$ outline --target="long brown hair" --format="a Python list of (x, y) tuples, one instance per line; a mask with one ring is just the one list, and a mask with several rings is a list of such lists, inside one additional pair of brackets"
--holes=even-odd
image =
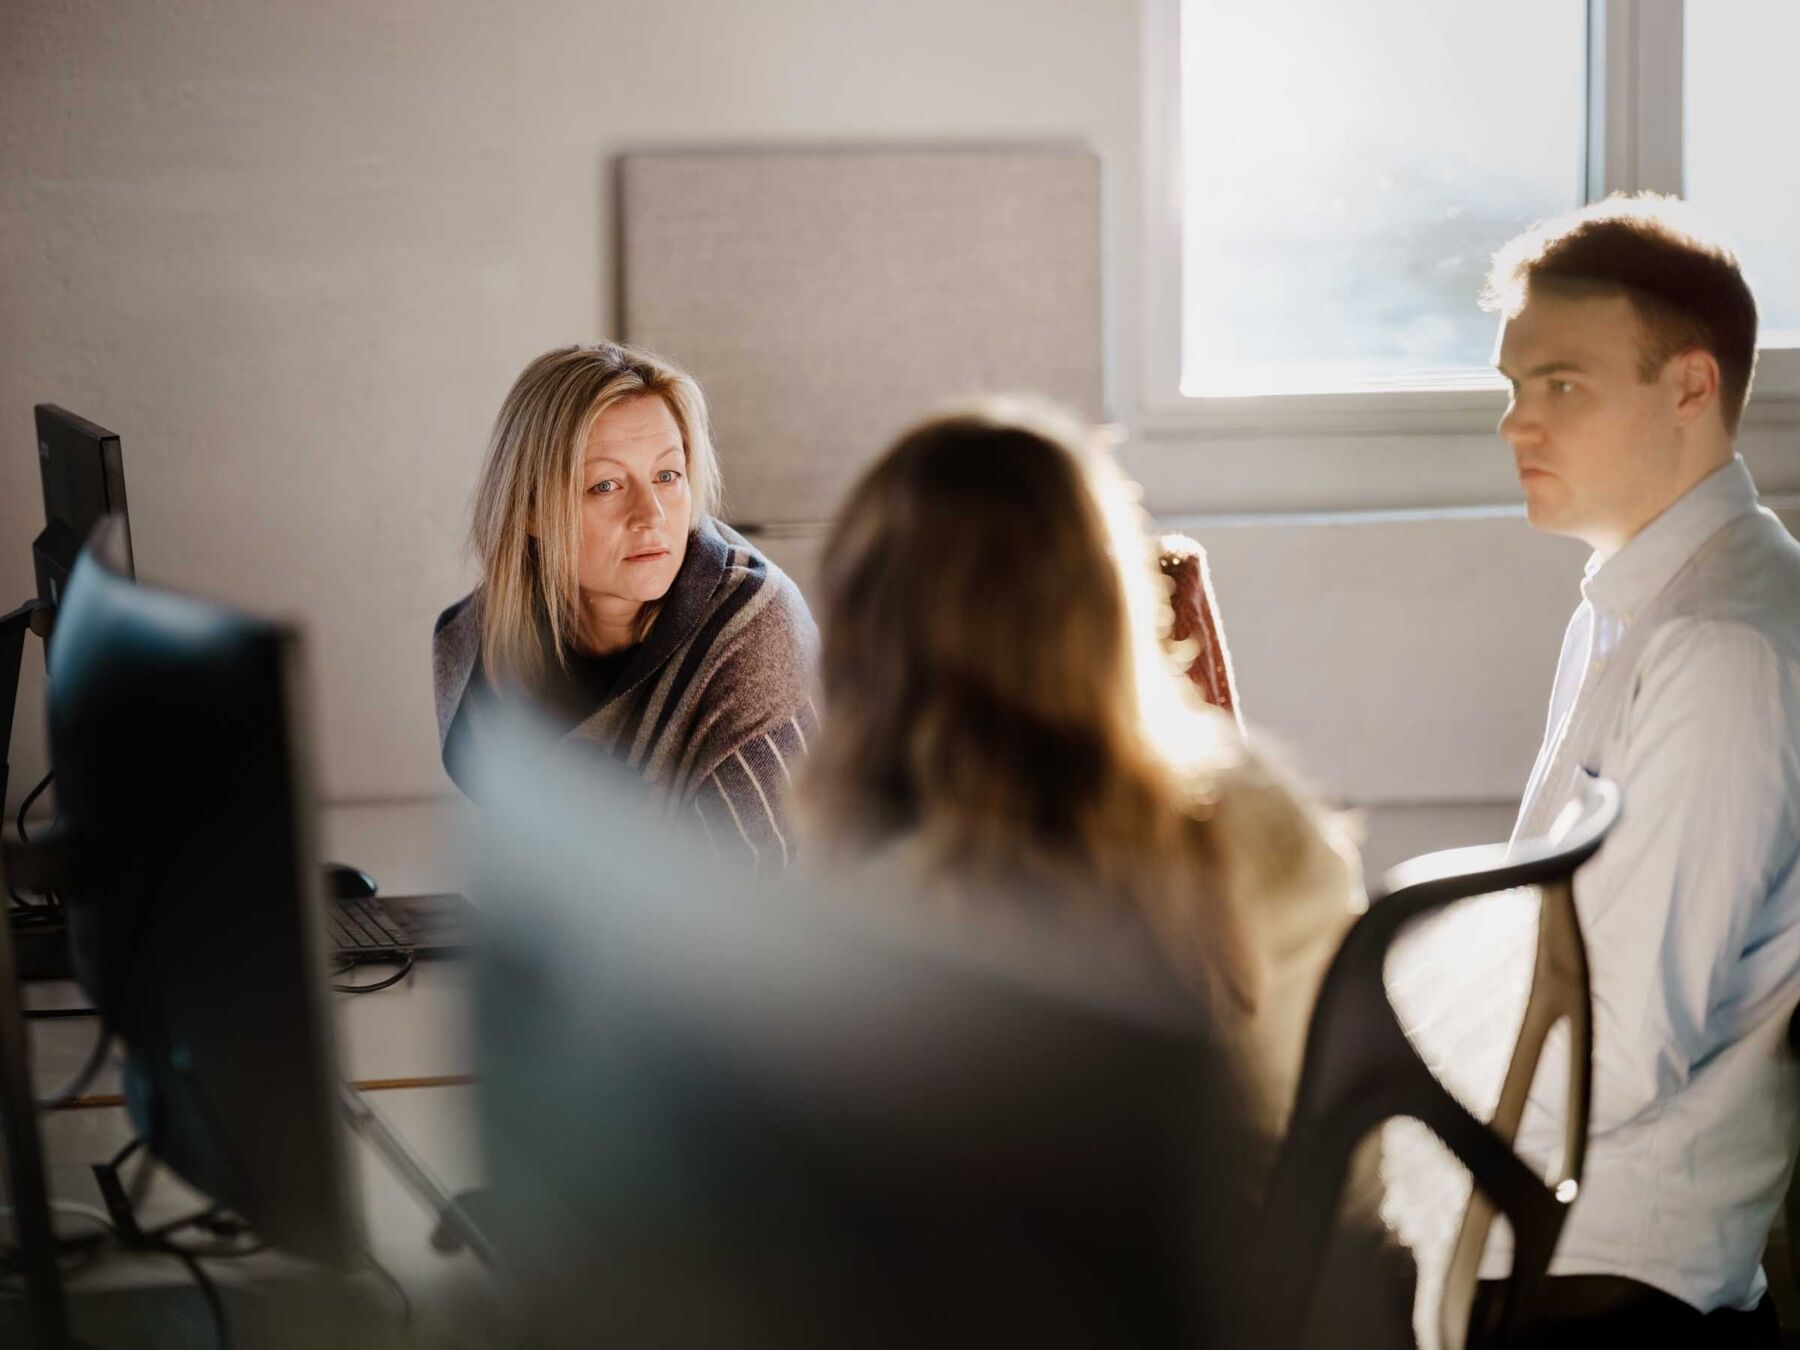
[[(578, 623), (580, 601), (576, 577), (579, 552), (582, 452), (594, 422), (610, 406), (639, 394), (661, 397), (681, 431), (693, 506), (692, 529), (718, 509), (722, 490), (703, 395), (694, 379), (653, 353), (612, 342), (557, 348), (534, 359), (517, 378), (498, 415), (474, 500), (472, 538), (481, 561), (482, 653), (485, 674), (493, 683), (532, 687), (547, 660), (564, 661)], [(646, 629), (660, 605), (646, 604), (639, 623)]]
[(1223, 882), (1209, 808), (1218, 770), (1242, 756), (1233, 725), (1195, 706), (1158, 646), (1154, 553), (1121, 477), (1095, 432), (1043, 406), (992, 401), (926, 422), (904, 435), (854, 488), (830, 532), (821, 563), (824, 723), (799, 787), (801, 808), (820, 854), (843, 861), (898, 847), (936, 895), (1050, 894), (1105, 911), (1150, 936), (1179, 972), (1206, 988), (1252, 1003), (1258, 983), (1241, 923)]

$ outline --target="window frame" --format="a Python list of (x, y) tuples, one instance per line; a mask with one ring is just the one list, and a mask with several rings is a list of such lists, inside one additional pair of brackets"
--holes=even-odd
[[(1308, 393), (1234, 397), (1193, 396), (1181, 392), (1182, 253), (1181, 0), (1143, 0), (1144, 154), (1142, 375), (1133, 423), (1152, 436), (1240, 437), (1246, 434), (1301, 436), (1436, 436), (1491, 432), (1505, 405), (1504, 390), (1432, 390)], [(1683, 0), (1588, 0), (1587, 166), (1585, 200), (1596, 201), (1613, 191), (1682, 192)], [(1744, 419), (1745, 427), (1800, 424), (1800, 348), (1761, 349), (1754, 388)]]

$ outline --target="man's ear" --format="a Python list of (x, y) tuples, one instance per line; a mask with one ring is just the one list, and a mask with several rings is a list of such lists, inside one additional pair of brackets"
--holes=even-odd
[(1685, 427), (1694, 424), (1707, 410), (1718, 406), (1720, 375), (1718, 362), (1710, 352), (1700, 348), (1691, 348), (1671, 358), (1667, 372), (1673, 379), (1676, 398), (1675, 413), (1677, 426)]

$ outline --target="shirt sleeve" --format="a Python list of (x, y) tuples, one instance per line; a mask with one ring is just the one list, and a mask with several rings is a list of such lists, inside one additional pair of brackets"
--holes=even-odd
[(1719, 1017), (1759, 910), (1795, 852), (1796, 752), (1788, 727), (1797, 712), (1795, 671), (1763, 633), (1730, 622), (1680, 621), (1655, 635), (1639, 660), (1621, 762), (1607, 767), (1621, 782), (1623, 815), (1597, 856), (1576, 875), (1575, 896), (1591, 964), (1595, 1044), (1592, 1129), (1600, 1133), (1653, 1111), (1686, 1082), (1691, 1071), (1732, 1034)]
[(793, 839), (786, 806), (793, 775), (808, 747), (809, 728), (803, 715), (796, 715), (745, 742), (716, 766), (692, 796), (693, 807), (710, 842), (723, 854), (749, 859), (753, 873), (768, 868), (784, 871), (793, 861)]

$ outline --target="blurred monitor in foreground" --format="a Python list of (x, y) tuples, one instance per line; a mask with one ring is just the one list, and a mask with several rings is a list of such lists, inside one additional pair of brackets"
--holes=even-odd
[(361, 1249), (360, 1217), (347, 1176), (331, 1030), (324, 999), (310, 792), (301, 752), (298, 638), (294, 631), (201, 600), (136, 584), (126, 575), (122, 524), (108, 520), (77, 564), (62, 598), (50, 656), (49, 731), (58, 788), (58, 831), (74, 857), (67, 898), (76, 975), (126, 1049), (125, 1092), (131, 1122), (151, 1153), (201, 1191), (243, 1216), (270, 1245), (332, 1265), (344, 1265)]
[(1224, 1292), (1248, 1234), (1242, 1147), (1215, 1053), (1197, 1012), (1181, 995), (1070, 975), (1083, 961), (1035, 945), (988, 952), (900, 921), (906, 908), (863, 896), (820, 897), (762, 886), (716, 867), (703, 841), (682, 834), (609, 769), (517, 727), (484, 748), (480, 800), (488, 804), (477, 1015), (483, 1129), (491, 1187), (484, 1219), (539, 1337), (552, 1346), (1221, 1345)]

